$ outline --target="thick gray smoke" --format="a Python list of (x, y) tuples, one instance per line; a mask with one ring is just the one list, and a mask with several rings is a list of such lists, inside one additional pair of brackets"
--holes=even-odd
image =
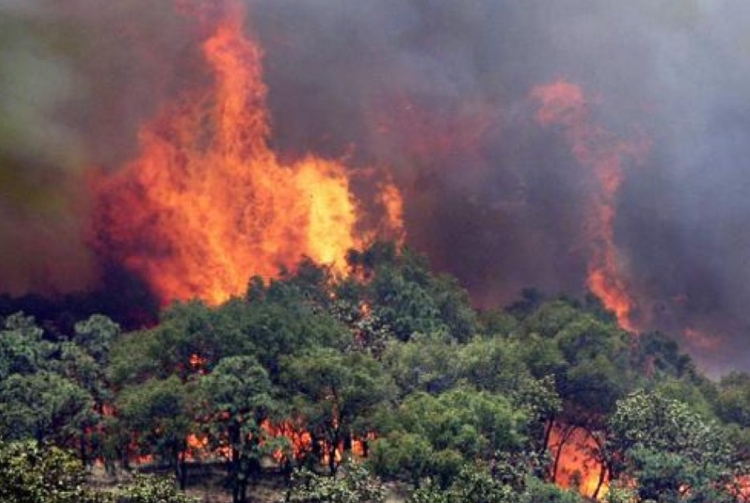
[[(248, 0), (248, 29), (263, 43), (276, 149), (292, 158), (310, 151), (337, 157), (347, 156), (359, 167), (390, 166), (405, 195), (409, 244), (427, 253), (438, 268), (456, 274), (481, 306), (510, 302), (524, 286), (536, 286), (547, 292), (583, 293), (587, 258), (585, 239), (586, 195), (591, 188), (590, 172), (578, 166), (559, 129), (538, 127), (529, 93), (533, 87), (563, 79), (581, 87), (589, 98), (594, 121), (624, 140), (647, 136), (653, 148), (643, 165), (628, 166), (617, 204), (616, 237), (623, 268), (639, 298), (642, 320), (684, 338), (698, 360), (711, 369), (748, 368), (745, 338), (750, 328), (750, 168), (750, 4), (742, 0), (635, 0), (630, 2), (454, 0)], [(206, 77), (196, 47), (205, 26), (184, 14), (201, 2), (133, 0), (0, 1), (0, 20), (15, 30), (1, 30), (0, 79), (16, 86), (0, 86), (1, 128), (15, 128), (22, 142), (0, 143), (0, 209), (11, 217), (0, 222), (0, 267), (6, 291), (71, 289), (95, 282), (96, 264), (82, 239), (73, 239), (86, 216), (86, 197), (80, 182), (87, 165), (112, 170), (136, 153), (138, 125), (153, 114), (161, 101)], [(58, 204), (41, 210), (23, 190)], [(54, 285), (43, 285), (44, 271), (53, 271)], [(19, 241), (26, 248), (19, 256), (13, 246)]]
[(90, 205), (87, 179), (92, 167), (105, 171), (117, 168), (137, 150), (137, 126), (153, 114), (161, 100), (173, 94), (192, 67), (197, 65), (191, 21), (177, 14), (170, 2), (78, 0), (0, 0), (0, 215), (0, 292), (18, 295), (27, 293), (58, 294), (94, 287), (100, 281), (101, 268), (86, 242)]

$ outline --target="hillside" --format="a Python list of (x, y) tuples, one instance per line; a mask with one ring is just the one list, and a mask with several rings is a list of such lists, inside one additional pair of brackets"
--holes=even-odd
[[(169, 474), (178, 488), (223, 492), (228, 501), (251, 501), (252, 488), (264, 480), (293, 480), (288, 501), (341, 501), (344, 493), (354, 501), (381, 501), (380, 483), (402, 486), (409, 501), (484, 502), (578, 501), (582, 496), (611, 501), (739, 501), (750, 448), (750, 375), (733, 373), (716, 382), (702, 375), (674, 341), (662, 333), (635, 334), (622, 329), (594, 296), (579, 300), (526, 290), (518, 301), (503, 309), (476, 311), (455, 278), (432, 273), (423, 257), (383, 242), (350, 254), (345, 275), (307, 261), (270, 282), (252, 278), (245, 293), (213, 308), (199, 301), (172, 304), (153, 327), (126, 333), (101, 314), (76, 322), (72, 333), (63, 333), (20, 313), (5, 318), (0, 338), (0, 433), (4, 453), (54, 444), (83, 464), (121, 477), (137, 467)], [(9, 466), (0, 464), (0, 478), (8, 483)]]

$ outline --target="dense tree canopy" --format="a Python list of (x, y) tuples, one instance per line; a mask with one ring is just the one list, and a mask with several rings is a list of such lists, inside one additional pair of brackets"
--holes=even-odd
[[(0, 440), (21, 450), (55, 445), (89, 465), (99, 461), (113, 471), (145, 461), (173, 473), (181, 487), (190, 483), (190, 466), (221, 463), (235, 502), (246, 500), (248, 487), (266, 472), (277, 470), (291, 479), (289, 501), (354, 501), (357, 496), (381, 502), (381, 480), (407, 483), (412, 502), (578, 502), (578, 493), (555, 486), (578, 487), (586, 496), (607, 497), (613, 501), (728, 501), (742, 497), (736, 488), (750, 458), (750, 376), (733, 373), (716, 382), (704, 377), (673, 340), (658, 332), (635, 336), (621, 329), (596, 299), (549, 298), (530, 288), (512, 306), (477, 312), (454, 279), (430, 272), (424, 257), (381, 243), (349, 254), (349, 274), (343, 277), (308, 260), (272, 281), (250, 278), (246, 294), (215, 307), (196, 301), (172, 304), (154, 326), (123, 334), (111, 319), (99, 314), (74, 324), (67, 335), (20, 313), (0, 321)], [(567, 465), (570, 451), (586, 461), (590, 474)], [(152, 495), (168, 489), (145, 481)], [(2, 465), (0, 476), (15, 476), (11, 465)]]

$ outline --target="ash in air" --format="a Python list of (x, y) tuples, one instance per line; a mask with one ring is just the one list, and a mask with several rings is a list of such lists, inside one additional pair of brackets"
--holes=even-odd
[[(312, 153), (347, 166), (353, 198), (367, 201), (384, 186), (367, 175), (373, 170), (386, 171), (401, 194), (407, 244), (428, 254), (436, 268), (456, 274), (480, 306), (503, 305), (525, 286), (580, 295), (594, 284), (592, 271), (605, 265), (616, 272), (616, 288), (633, 301), (627, 314), (638, 329), (660, 328), (683, 339), (699, 361), (711, 369), (748, 368), (745, 339), (750, 332), (750, 121), (750, 31), (746, 25), (750, 9), (746, 1), (683, 0), (614, 2), (477, 0), (473, 2), (398, 0), (244, 0), (244, 32), (260, 45), (270, 130), (268, 145), (282, 165), (295, 165)], [(90, 189), (92, 176), (119, 175), (140, 156), (142, 131), (169, 104), (213, 84), (201, 47), (232, 3), (194, 1), (0, 0), (0, 287), (3, 292), (53, 294), (101, 288), (115, 270), (127, 269), (116, 252), (91, 245), (108, 230), (95, 214), (100, 206)], [(581, 101), (567, 109), (586, 124), (573, 126), (568, 114), (544, 123), (539, 92), (557, 84), (578, 90)], [(601, 176), (604, 160), (615, 162), (616, 191)]]

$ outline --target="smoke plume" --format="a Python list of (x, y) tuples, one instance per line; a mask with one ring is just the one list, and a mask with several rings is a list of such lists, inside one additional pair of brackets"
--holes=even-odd
[[(650, 146), (645, 155), (623, 157), (617, 169), (621, 180), (607, 207), (613, 211), (611, 237), (616, 268), (637, 304), (638, 329), (662, 329), (682, 339), (707, 369), (747, 368), (746, 334), (750, 328), (750, 199), (746, 195), (750, 186), (750, 65), (750, 35), (745, 25), (750, 5), (742, 1), (683, 0), (618, 2), (477, 0), (472, 2), (399, 0), (246, 0), (245, 30), (261, 42), (272, 138), (269, 145), (285, 164), (294, 164), (310, 153), (333, 159), (346, 159), (359, 193), (377, 192), (364, 174), (373, 167), (387, 167), (402, 194), (408, 244), (426, 253), (437, 268), (457, 275), (480, 307), (505, 304), (525, 286), (535, 286), (547, 292), (581, 294), (590, 287), (592, 194), (601, 188), (593, 169), (583, 169), (564, 118), (549, 126), (539, 123), (540, 104), (532, 90), (564, 81), (580, 90), (589, 124), (613, 143), (639, 141)], [(91, 251), (89, 229), (95, 205), (86, 186), (91, 170), (115, 174), (139, 155), (138, 128), (155, 116), (163, 103), (211, 81), (199, 47), (225, 2), (207, 10), (201, 1), (0, 0), (0, 211), (0, 290), (17, 295), (30, 292), (49, 294), (99, 288), (112, 265), (105, 253)]]

